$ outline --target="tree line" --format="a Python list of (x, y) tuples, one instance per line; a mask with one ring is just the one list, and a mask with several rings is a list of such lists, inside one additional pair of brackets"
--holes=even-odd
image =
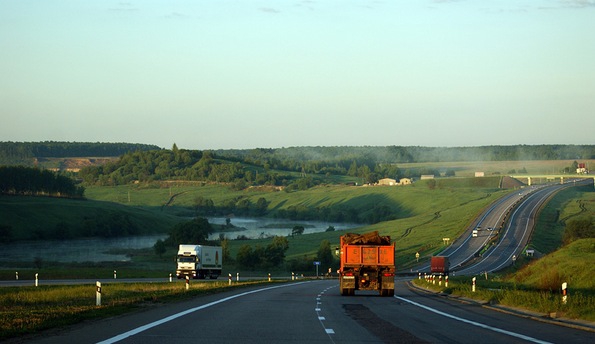
[(0, 164), (5, 165), (21, 165), (30, 166), (34, 165), (34, 158), (51, 157), (65, 158), (68, 157), (116, 157), (132, 151), (159, 150), (159, 146), (153, 145), (130, 143), (70, 142), (48, 141), (42, 142), (0, 142)]
[(212, 182), (233, 184), (233, 186), (242, 189), (250, 185), (289, 185), (294, 177), (265, 169), (261, 167), (248, 165), (222, 158), (209, 151), (188, 150), (180, 149), (175, 144), (171, 150), (138, 151), (126, 153), (116, 161), (100, 166), (89, 166), (80, 170), (79, 177), (88, 185), (120, 185), (135, 182), (149, 182), (165, 180), (179, 180)]
[(63, 175), (58, 174), (48, 170), (43, 170), (35, 168), (20, 166), (0, 166), (0, 194), (13, 195), (22, 195), (45, 196), (75, 198), (82, 198), (84, 195), (84, 187), (76, 185), (73, 179)]
[(219, 156), (280, 170), (303, 171), (307, 173), (325, 173), (353, 175), (357, 174), (357, 167), (366, 166), (370, 169), (374, 169), (376, 165), (382, 165), (404, 163), (439, 162), (470, 161), (505, 161), (528, 160), (558, 160), (595, 159), (595, 145), (512, 145), (510, 146), (449, 147), (391, 146), (351, 146), (329, 147), (295, 147), (271, 149), (231, 150), (218, 150), (214, 152)]

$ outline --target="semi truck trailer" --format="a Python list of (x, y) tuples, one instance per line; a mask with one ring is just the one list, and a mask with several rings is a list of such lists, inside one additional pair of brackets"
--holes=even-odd
[(222, 266), (222, 248), (215, 246), (208, 246), (188, 244), (180, 244), (176, 260), (177, 264), (176, 275), (178, 279), (188, 276), (189, 278), (198, 279), (205, 279), (207, 276), (211, 279), (216, 279), (221, 274)]
[(431, 258), (430, 267), (430, 271), (432, 274), (443, 275), (448, 275), (449, 273), (450, 264), (449, 259), (447, 256), (432, 256)]

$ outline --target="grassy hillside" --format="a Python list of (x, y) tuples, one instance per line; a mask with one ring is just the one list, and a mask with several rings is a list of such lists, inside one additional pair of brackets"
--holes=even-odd
[[(538, 260), (533, 261), (527, 265), (512, 273), (503, 272), (490, 274), (488, 278), (479, 277), (476, 282), (477, 288), (476, 293), (471, 290), (471, 276), (452, 276), (448, 288), (442, 285), (433, 284), (422, 279), (413, 279), (413, 283), (438, 291), (450, 294), (518, 308), (522, 308), (546, 314), (555, 313), (559, 316), (591, 321), (595, 321), (595, 281), (592, 277), (595, 272), (595, 238), (578, 240)], [(562, 302), (561, 291), (563, 282), (567, 282), (567, 292), (568, 298), (566, 303)]]
[(560, 247), (565, 226), (567, 222), (580, 217), (590, 217), (595, 220), (595, 189), (591, 186), (569, 188), (560, 192), (544, 207), (536, 224), (536, 229), (531, 240), (531, 247), (542, 253), (550, 253)]
[(521, 269), (508, 279), (532, 288), (543, 290), (557, 290), (561, 288), (562, 282), (567, 282), (571, 289), (578, 290), (591, 293), (595, 293), (595, 263), (595, 238), (588, 239), (580, 239), (538, 260), (534, 261)]
[(120, 203), (128, 205), (160, 207), (166, 204), (170, 207), (192, 207), (198, 197), (213, 199), (215, 206), (220, 206), (233, 199), (246, 198), (255, 203), (261, 196), (270, 202), (269, 209), (274, 210), (287, 209), (292, 206), (321, 207), (332, 205), (342, 205), (357, 208), (364, 208), (372, 204), (382, 203), (388, 205), (400, 217), (412, 216), (414, 209), (433, 206), (430, 199), (435, 194), (448, 194), (456, 191), (474, 195), (488, 193), (498, 190), (500, 177), (490, 178), (469, 178), (437, 179), (433, 191), (428, 185), (428, 181), (421, 181), (409, 186), (395, 187), (380, 186), (372, 187), (337, 185), (325, 185), (312, 188), (307, 190), (288, 193), (271, 188), (250, 188), (243, 190), (235, 190), (223, 184), (210, 184), (194, 182), (174, 182), (146, 185), (130, 185), (110, 187), (88, 187), (84, 194), (90, 199)]
[[(131, 234), (141, 234), (164, 233), (180, 220), (173, 216), (143, 208), (126, 206), (116, 203), (88, 200), (78, 200), (58, 198), (17, 196), (0, 196), (0, 225), (10, 227), (11, 240), (43, 239), (52, 237), (65, 238), (83, 236), (87, 236), (85, 232), (91, 230), (98, 225), (107, 226), (107, 222), (111, 220), (124, 222), (129, 228), (139, 231)], [(56, 236), (58, 230), (60, 234)]]
[[(403, 187), (363, 187), (341, 186), (320, 186), (308, 190), (291, 193), (259, 190), (234, 191), (223, 186), (207, 185), (200, 187), (178, 186), (171, 188), (153, 189), (144, 189), (136, 188), (131, 191), (131, 203), (136, 199), (146, 205), (164, 204), (172, 195), (179, 194), (171, 204), (179, 206), (190, 206), (196, 197), (211, 197), (216, 205), (237, 197), (245, 197), (255, 201), (260, 197), (266, 198), (271, 209), (278, 210), (293, 207), (329, 207), (348, 206), (357, 209), (373, 204), (382, 204), (391, 208), (398, 219), (371, 225), (364, 225), (353, 232), (379, 231), (384, 235), (391, 235), (396, 241), (398, 265), (415, 262), (415, 253), (419, 252), (426, 258), (442, 248), (442, 238), (446, 237), (455, 238), (471, 223), (478, 212), (499, 197), (509, 191), (497, 189), (499, 178), (483, 178), (479, 179), (466, 179), (438, 180), (436, 187), (431, 189), (425, 181)], [(332, 245), (338, 245), (339, 237), (343, 232), (338, 231), (305, 235), (289, 239), (288, 259), (299, 258), (305, 255), (315, 255), (322, 240), (329, 240)], [(123, 187), (90, 189), (88, 196), (127, 201), (127, 189)], [(234, 258), (237, 250), (246, 241), (232, 241), (229, 247)], [(268, 240), (250, 240), (251, 245), (267, 246)]]

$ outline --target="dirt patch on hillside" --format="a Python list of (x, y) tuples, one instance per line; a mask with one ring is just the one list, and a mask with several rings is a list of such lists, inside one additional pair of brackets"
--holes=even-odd
[(92, 166), (98, 166), (106, 164), (106, 163), (116, 161), (119, 157), (81, 157), (77, 158), (39, 158), (35, 159), (34, 164), (53, 170), (67, 171), (78, 172), (82, 168)]
[(526, 184), (522, 182), (517, 179), (507, 176), (504, 176), (502, 179), (501, 184), (501, 188), (506, 189), (513, 189), (520, 188), (526, 186)]

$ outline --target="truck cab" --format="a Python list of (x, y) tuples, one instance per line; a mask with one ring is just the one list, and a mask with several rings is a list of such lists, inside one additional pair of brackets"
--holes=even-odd
[(180, 244), (176, 260), (177, 266), (176, 271), (176, 275), (178, 279), (185, 277), (196, 279), (203, 279), (208, 277), (215, 280), (221, 274), (222, 264), (222, 247), (184, 244)]

